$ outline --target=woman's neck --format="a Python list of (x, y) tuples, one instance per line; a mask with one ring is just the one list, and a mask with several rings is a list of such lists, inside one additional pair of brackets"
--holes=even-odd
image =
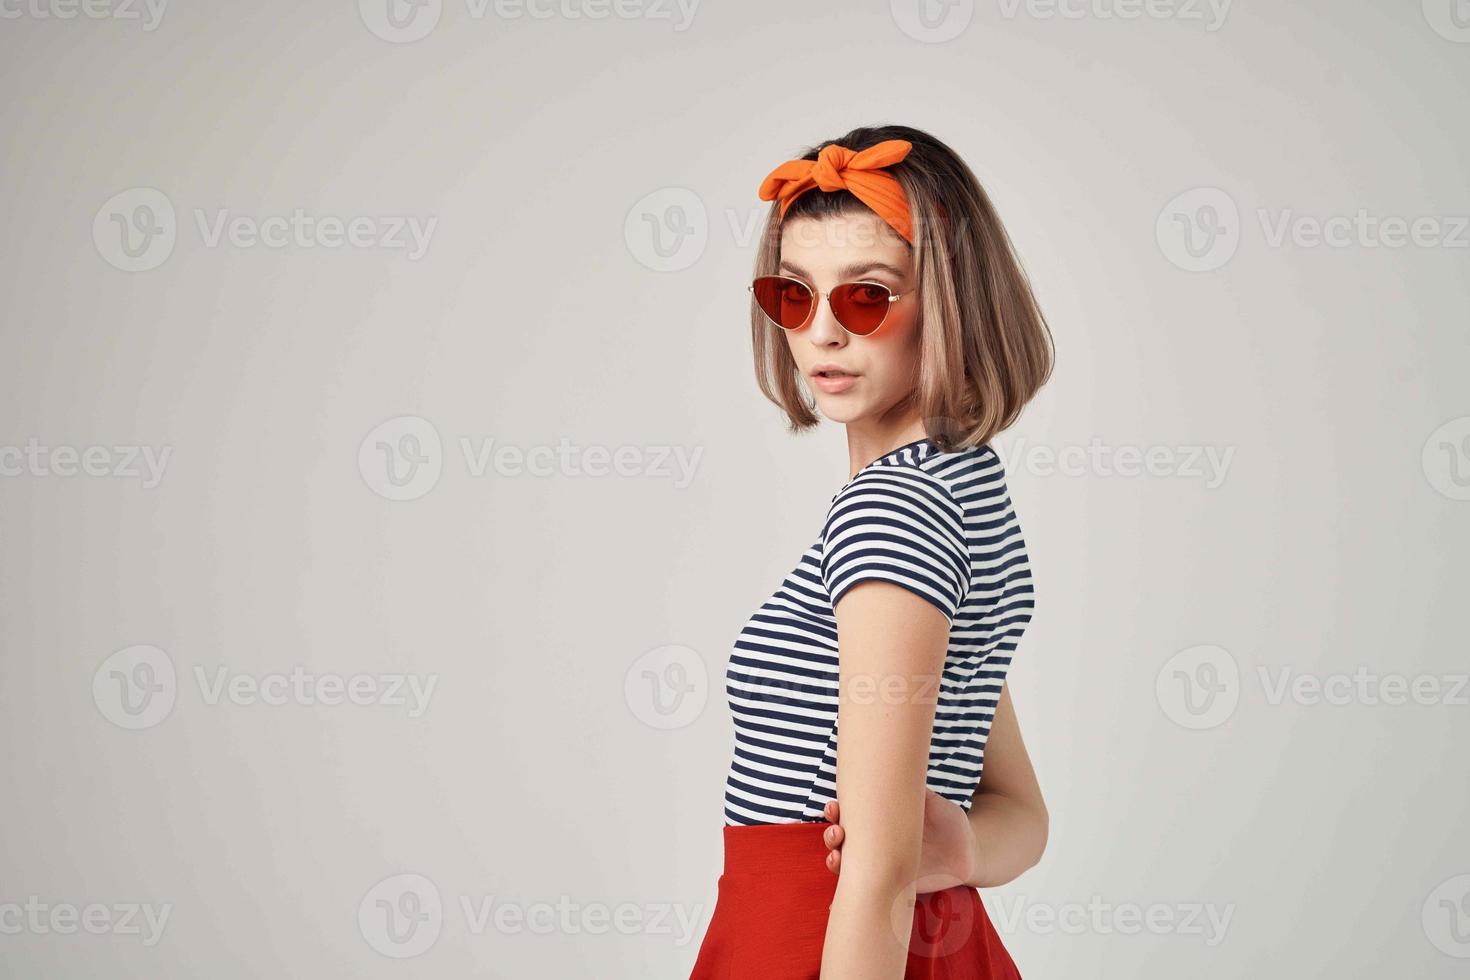
[(870, 463), (898, 447), (926, 438), (927, 434), (920, 418), (915, 417), (897, 426), (885, 425), (880, 428), (858, 428), (850, 423), (847, 428), (849, 456), (849, 480)]

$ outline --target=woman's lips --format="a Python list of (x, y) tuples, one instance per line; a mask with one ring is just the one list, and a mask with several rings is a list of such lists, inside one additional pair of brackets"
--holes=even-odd
[(828, 393), (840, 393), (849, 389), (857, 381), (857, 376), (849, 374), (831, 374), (825, 375), (819, 374), (812, 376), (812, 382), (822, 390)]

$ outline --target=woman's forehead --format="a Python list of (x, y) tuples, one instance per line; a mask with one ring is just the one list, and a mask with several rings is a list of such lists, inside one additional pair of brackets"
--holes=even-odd
[(869, 212), (854, 212), (826, 216), (797, 218), (783, 224), (780, 251), (782, 263), (793, 263), (809, 270), (849, 267), (856, 262), (882, 263), (901, 270), (910, 269), (910, 247), (884, 220)]

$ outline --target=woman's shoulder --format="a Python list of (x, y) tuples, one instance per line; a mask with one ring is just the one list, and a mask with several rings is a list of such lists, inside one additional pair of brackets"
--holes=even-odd
[(954, 455), (942, 451), (930, 440), (923, 439), (910, 442), (889, 451), (864, 466), (831, 496), (835, 508), (845, 501), (865, 497), (877, 492), (897, 497), (934, 497), (952, 500), (948, 479), (939, 469), (946, 461), (942, 457)]
[(914, 483), (941, 488), (946, 496), (963, 509), (992, 504), (1008, 497), (1004, 463), (990, 443), (968, 446), (942, 448), (927, 438), (899, 447), (876, 460), (855, 477), (853, 483), (862, 478), (870, 481), (898, 471), (906, 471), (915, 475)]

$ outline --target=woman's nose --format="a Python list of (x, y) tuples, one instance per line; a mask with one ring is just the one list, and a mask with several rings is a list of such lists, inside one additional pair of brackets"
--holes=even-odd
[(810, 328), (809, 339), (815, 345), (824, 347), (846, 342), (846, 332), (837, 321), (826, 296), (818, 295), (817, 305)]

